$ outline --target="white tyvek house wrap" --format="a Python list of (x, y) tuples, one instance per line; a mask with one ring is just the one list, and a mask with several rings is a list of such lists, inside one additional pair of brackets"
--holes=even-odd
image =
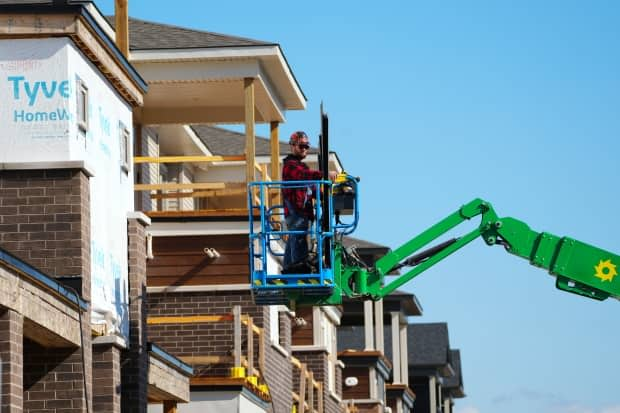
[(67, 56), (68, 50), (66, 46), (69, 41), (60, 39), (36, 40), (0, 40), (0, 117), (2, 150), (0, 154), (0, 162), (25, 162), (70, 160), (69, 145), (69, 132), (71, 121), (71, 90), (73, 86), (68, 79)]
[[(83, 161), (95, 172), (90, 180), (91, 274), (92, 285), (91, 296), (93, 323), (108, 321), (108, 332), (114, 331), (128, 337), (128, 307), (127, 212), (133, 210), (133, 195), (132, 172), (127, 173), (121, 169), (120, 148), (121, 129), (125, 126), (133, 137), (131, 108), (99, 72), (67, 38), (51, 39), (0, 40), (0, 123), (2, 130), (0, 137), (0, 163), (24, 162)], [(76, 120), (76, 87), (78, 77), (87, 85), (89, 97), (89, 127), (86, 133), (79, 130)]]

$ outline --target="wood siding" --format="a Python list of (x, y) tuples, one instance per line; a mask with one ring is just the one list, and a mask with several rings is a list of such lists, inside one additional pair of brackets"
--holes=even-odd
[(343, 381), (348, 377), (357, 377), (358, 381), (358, 385), (350, 387), (343, 385), (342, 396), (344, 400), (355, 399), (368, 399), (370, 394), (369, 389), (369, 367), (346, 367), (343, 372)]
[[(248, 235), (235, 235), (166, 237), (153, 237), (153, 252), (154, 258), (148, 261), (147, 270), (147, 286), (182, 286), (236, 284), (249, 284), (248, 249)], [(204, 248), (215, 248), (220, 254), (220, 258), (210, 258), (204, 253)]]
[(298, 326), (293, 323), (292, 338), (292, 345), (314, 345), (313, 336), (313, 307), (301, 307), (296, 310), (296, 318), (303, 318), (306, 323), (304, 326)]

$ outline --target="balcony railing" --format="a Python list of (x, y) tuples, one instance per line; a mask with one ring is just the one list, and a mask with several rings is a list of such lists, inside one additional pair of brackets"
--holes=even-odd
[[(246, 175), (244, 166), (246, 161), (246, 155), (234, 155), (230, 156), (168, 156), (152, 157), (140, 156), (134, 158), (134, 165), (148, 165), (151, 169), (144, 169), (140, 175), (140, 181), (135, 183), (134, 191), (149, 194), (143, 200), (141, 207), (144, 212), (153, 217), (162, 216), (247, 216), (248, 212), (247, 201), (247, 178), (241, 181), (227, 180), (222, 180), (223, 171), (218, 172), (219, 179), (210, 179), (209, 171), (197, 173), (198, 176), (186, 176), (184, 182), (178, 182), (162, 176), (160, 172), (162, 166), (177, 165), (181, 170), (188, 165), (206, 165), (211, 168), (240, 166), (236, 173), (228, 172), (232, 176)], [(259, 164), (254, 162), (254, 180), (270, 182), (271, 178), (268, 171), (270, 164)], [(278, 203), (280, 195), (276, 191), (268, 195), (269, 204)], [(157, 168), (151, 168), (155, 164)]]

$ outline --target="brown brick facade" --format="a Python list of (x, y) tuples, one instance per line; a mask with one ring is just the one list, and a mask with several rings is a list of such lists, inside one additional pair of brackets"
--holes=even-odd
[(93, 412), (121, 413), (121, 394), (120, 349), (112, 344), (93, 345)]
[(0, 356), (2, 372), (1, 379), (2, 386), (1, 387), (0, 413), (21, 413), (23, 410), (23, 316), (11, 310), (4, 310), (0, 315)]
[(0, 171), (0, 246), (50, 276), (83, 276), (82, 294), (85, 299), (90, 299), (90, 228), (89, 182), (88, 177), (83, 171), (76, 169)]
[[(81, 349), (69, 348), (48, 348), (24, 338), (24, 374), (23, 378), (24, 398), (24, 411), (67, 412), (81, 413), (86, 411), (84, 392), (84, 372), (81, 355)], [(87, 381), (89, 380), (90, 360), (86, 359)]]
[[(325, 413), (338, 413), (342, 411), (339, 402), (331, 396), (327, 381), (328, 361), (328, 354), (326, 350), (319, 349), (313, 350), (295, 351), (293, 355), (303, 363), (307, 365), (309, 369), (313, 371), (315, 380), (323, 383), (323, 391), (324, 409)], [(293, 378), (293, 382), (294, 388), (299, 389), (299, 376), (295, 375)], [(338, 385), (338, 377), (340, 368), (336, 366), (336, 385)], [(336, 386), (336, 393), (341, 395), (341, 390)], [(317, 407), (315, 401), (315, 408)]]
[[(270, 324), (268, 321), (265, 326), (265, 335), (266, 347), (265, 362), (267, 367), (265, 373), (265, 379), (269, 387), (270, 393), (274, 403), (275, 411), (290, 412), (292, 407), (292, 381), (293, 367), (288, 357), (283, 354), (274, 347), (271, 343), (270, 334)], [(291, 318), (289, 314), (284, 312), (279, 312), (279, 319), (280, 344), (287, 354), (291, 354), (290, 350), (291, 342)]]
[[(55, 169), (47, 170), (0, 171), (0, 246), (51, 277), (81, 277), (82, 295), (86, 300), (90, 300), (90, 211), (89, 178), (81, 169)], [(43, 410), (51, 412), (64, 411), (77, 413), (86, 411), (84, 384), (85, 378), (89, 404), (92, 400), (92, 361), (90, 317), (86, 311), (82, 315), (84, 362), (81, 348), (48, 348), (27, 339), (23, 340), (23, 411)]]
[(121, 403), (123, 413), (145, 413), (147, 409), (148, 362), (146, 321), (147, 313), (146, 272), (146, 242), (145, 223), (138, 219), (128, 219), (128, 251), (129, 273), (129, 320), (130, 326), (129, 349), (124, 352), (122, 356), (123, 361), (122, 374), (123, 389)]
[[(240, 305), (242, 314), (247, 314), (252, 317), (255, 325), (264, 329), (263, 337), (265, 352), (265, 377), (274, 404), (275, 412), (289, 412), (292, 404), (291, 388), (291, 364), (287, 357), (271, 345), (269, 322), (269, 307), (255, 305), (249, 291), (207, 291), (203, 292), (157, 293), (149, 293), (148, 312), (150, 317), (166, 316), (217, 315), (231, 314), (235, 305)], [(233, 324), (230, 320), (214, 323), (204, 323), (168, 325), (150, 325), (148, 331), (148, 340), (156, 343), (168, 352), (178, 357), (191, 356), (230, 356), (234, 347), (233, 332)], [(194, 365), (195, 376), (218, 377), (229, 377), (231, 363)], [(290, 342), (290, 317), (285, 314), (280, 314), (281, 333), (284, 333), (283, 347), (286, 352)], [(242, 340), (244, 349), (247, 341), (246, 328), (242, 328)], [(255, 366), (258, 367), (257, 339), (255, 341)]]

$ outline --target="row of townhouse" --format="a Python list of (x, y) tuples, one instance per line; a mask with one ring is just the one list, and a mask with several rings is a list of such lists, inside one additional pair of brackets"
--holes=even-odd
[[(106, 19), (92, 1), (0, 1), (0, 138), (0, 282), (0, 345), (2, 395), (0, 412), (193, 412), (340, 411), (451, 412), (453, 399), (463, 396), (459, 352), (449, 348), (446, 324), (408, 325), (408, 317), (421, 314), (421, 308), (412, 294), (398, 293), (379, 302), (346, 302), (340, 307), (255, 306), (248, 282), (248, 238), (247, 181), (279, 178), (280, 160), (289, 148), (279, 140), (279, 126), (287, 110), (304, 110), (307, 101), (278, 44), (128, 19), (126, 1), (117, 1), (117, 15)], [(366, 260), (375, 260), (388, 251), (384, 246), (348, 238)], [(269, 139), (254, 137), (256, 124), (269, 124)], [(243, 124), (244, 134), (220, 128), (213, 124)], [(330, 168), (343, 170), (338, 155), (330, 154)], [(316, 165), (316, 150), (308, 158)]]

